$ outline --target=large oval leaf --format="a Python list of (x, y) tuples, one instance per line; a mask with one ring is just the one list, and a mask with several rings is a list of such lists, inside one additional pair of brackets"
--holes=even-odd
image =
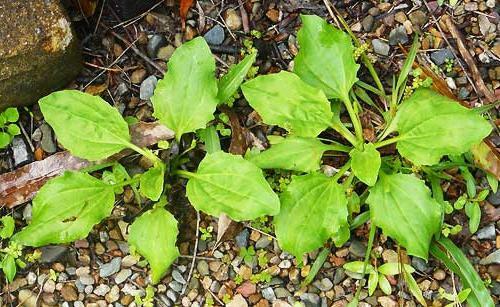
[(317, 139), (313, 138), (294, 137), (290, 136), (277, 143), (273, 144), (270, 148), (260, 153), (248, 155), (247, 160), (253, 163), (263, 169), (279, 169), (294, 170), (302, 172), (311, 172), (319, 169), (322, 156), (325, 151), (334, 149), (326, 144), (324, 144)]
[(228, 72), (219, 80), (218, 85), (218, 93), (217, 98), (220, 103), (228, 101), (236, 92), (242, 83), (248, 72), (252, 66), (255, 61), (257, 53), (253, 53), (246, 56), (242, 61), (235, 65), (231, 66)]
[(413, 175), (405, 174), (398, 174), (388, 175), (381, 172), (377, 183), (370, 189), (370, 193), (366, 201), (370, 205), (371, 219), (374, 224), (382, 229), (385, 234), (396, 240), (407, 249), (409, 255), (410, 254), (427, 260), (429, 246), (434, 234), (440, 231), (441, 227), (441, 205), (431, 197), (431, 193), (423, 181), (417, 178)]
[(178, 233), (177, 222), (173, 215), (161, 207), (156, 207), (137, 218), (132, 224), (129, 229), (129, 234), (128, 243), (135, 248), (136, 251), (147, 259), (151, 267), (152, 283), (157, 284), (170, 266), (177, 258), (180, 255), (176, 243)]
[(250, 220), (267, 215), (276, 215), (279, 211), (279, 200), (264, 177), (261, 170), (253, 164), (245, 160), (240, 156), (232, 155), (221, 151), (211, 154), (207, 154), (199, 165), (198, 170), (196, 174), (192, 174), (187, 185), (186, 193), (191, 203), (195, 208), (213, 216), (219, 216), (223, 213), (227, 215), (235, 221)]
[(358, 179), (369, 186), (373, 186), (377, 180), (379, 171), (381, 164), (381, 159), (380, 154), (372, 143), (364, 144), (362, 149), (355, 148), (350, 152), (351, 160), (351, 166), (352, 170)]
[(115, 198), (113, 186), (106, 184), (86, 173), (74, 172), (65, 172), (63, 175), (50, 180), (43, 186), (33, 200), (32, 222), (15, 235), (12, 239), (24, 245), (37, 247), (49, 244), (66, 243), (85, 238), (91, 230), (93, 226), (110, 215), (113, 208)]
[(438, 163), (443, 155), (457, 155), (469, 151), (473, 145), (479, 144), (483, 138), (489, 135), (492, 129), (491, 125), (477, 113), (462, 106), (458, 103), (429, 89), (418, 89), (412, 96), (402, 103), (396, 115), (397, 129), (400, 135), (397, 147), (400, 154), (414, 163), (420, 165), (432, 165)]
[[(274, 218), (275, 230), (279, 245), (286, 251), (301, 259), (304, 253), (310, 252), (322, 246), (329, 239), (335, 236), (342, 228), (347, 226), (347, 219), (348, 215), (347, 204), (347, 199), (343, 187), (335, 182), (332, 178), (320, 173), (314, 173), (306, 175), (293, 177), (291, 182), (284, 193), (280, 195), (281, 205), (281, 209), (279, 214)], [(345, 242), (338, 242), (341, 244)]]
[(357, 79), (356, 75), (360, 65), (355, 63), (353, 54), (354, 48), (349, 35), (340, 30), (335, 28), (327, 23), (323, 18), (312, 15), (301, 15), (303, 25), (298, 33), (298, 40), (300, 49), (295, 59), (294, 72), (303, 80), (313, 86), (323, 90), (328, 98), (336, 98), (345, 100), (349, 100), (349, 91)]
[(184, 133), (193, 132), (198, 129), (205, 127), (207, 122), (213, 119), (213, 113), (217, 105), (217, 81), (214, 74), (215, 70), (215, 62), (207, 44), (202, 37), (198, 37), (184, 44), (174, 52), (168, 63), (168, 70), (163, 79), (159, 81), (151, 99), (154, 107), (154, 115), (162, 123), (174, 131), (178, 141)]
[(278, 73), (260, 76), (243, 84), (242, 87), (243, 94), (250, 104), (260, 115), (266, 124), (278, 125), (286, 129), (291, 133), (298, 136), (307, 137), (315, 137), (321, 132), (331, 125), (333, 114), (330, 109), (330, 105), (326, 97), (322, 91), (309, 85), (301, 80), (298, 76), (289, 72), (283, 71)]
[(43, 114), (45, 119), (54, 130), (60, 143), (74, 155), (83, 158), (94, 161), (106, 158), (126, 148), (130, 142), (129, 127), (118, 111), (101, 98), (74, 90), (65, 90), (53, 93), (39, 100), (40, 109)]

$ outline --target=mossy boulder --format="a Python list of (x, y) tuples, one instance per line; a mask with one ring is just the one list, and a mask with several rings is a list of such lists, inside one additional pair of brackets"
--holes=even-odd
[(0, 1), (0, 19), (2, 23), (0, 30), (0, 110), (13, 106), (29, 105), (35, 102), (41, 97), (64, 86), (73, 80), (80, 71), (82, 63), (79, 45), (68, 18), (60, 2), (55, 0), (11, 0), (7, 1)]

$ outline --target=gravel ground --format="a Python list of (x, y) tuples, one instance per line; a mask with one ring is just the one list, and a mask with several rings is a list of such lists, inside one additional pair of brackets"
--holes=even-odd
[[(78, 33), (82, 39), (85, 57), (85, 69), (71, 87), (101, 96), (112, 103), (126, 116), (134, 116), (143, 121), (152, 121), (152, 109), (149, 101), (157, 81), (166, 67), (165, 62), (182, 42), (203, 34), (217, 56), (219, 71), (225, 72), (227, 66), (238, 61), (240, 51), (250, 40), (259, 51), (259, 74), (292, 68), (292, 58), (298, 51), (295, 37), (301, 13), (312, 13), (329, 18), (324, 1), (244, 1), (250, 22), (243, 21), (238, 1), (215, 2), (203, 0), (191, 9), (183, 32), (174, 1), (165, 1), (153, 11), (124, 24), (109, 7), (84, 20), (76, 9), (73, 14)], [(204, 237), (199, 242), (193, 274), (190, 274), (196, 231), (196, 214), (183, 197), (175, 198), (175, 215), (180, 221), (180, 237), (178, 243), (182, 255), (155, 290), (154, 306), (290, 306), (299, 301), (306, 306), (345, 306), (352, 298), (359, 282), (341, 268), (344, 263), (354, 260), (362, 260), (366, 247), (368, 230), (365, 225), (353, 232), (350, 242), (340, 249), (333, 248), (315, 279), (309, 286), (301, 287), (301, 283), (309, 273), (318, 253), (310, 253), (299, 267), (295, 258), (279, 249), (268, 220), (244, 224), (232, 223), (220, 242), (216, 242), (218, 224), (215, 218), (201, 215), (200, 227)], [(422, 45), (420, 59), (445, 80), (447, 87), (469, 106), (479, 105), (477, 85), (461, 56), (455, 43), (448, 44), (446, 39), (449, 35), (441, 17), (445, 14), (451, 15), (460, 32), (486, 86), (498, 94), (500, 90), (500, 52), (498, 4), (493, 1), (462, 1), (455, 7), (417, 0), (382, 3), (375, 1), (349, 1), (335, 4), (360, 39), (370, 43), (369, 54), (386, 84), (390, 84), (392, 74), (398, 71), (404, 58), (403, 48), (409, 49), (413, 33), (419, 33)], [(110, 218), (94, 229), (87, 239), (65, 246), (51, 246), (40, 248), (41, 258), (20, 272), (11, 285), (1, 284), (0, 305), (19, 306), (135, 306), (134, 297), (144, 297), (148, 286), (148, 270), (145, 262), (131, 254), (126, 243), (128, 225), (142, 210), (134, 205), (132, 190), (126, 190)], [(500, 213), (500, 193), (490, 195), (482, 205), (483, 217), (479, 231), (471, 236), (466, 227), (452, 239), (462, 248), (484, 280), (488, 280), (493, 299), (498, 303), (500, 294), (500, 238), (498, 229)], [(381, 235), (376, 238), (374, 249), (378, 263), (401, 261), (412, 264), (417, 270), (415, 276), (425, 298), (435, 306), (443, 306), (449, 303), (438, 294), (441, 288), (450, 293), (459, 286), (459, 281), (437, 261), (431, 260), (427, 263), (417, 258), (409, 257), (392, 242)], [(36, 159), (40, 159), (57, 151), (57, 145), (50, 127), (44, 123), (39, 110), (34, 105), (31, 115), (24, 111), (22, 116), (27, 138), (16, 139), (13, 147), (0, 153), (0, 172), (5, 172)], [(403, 279), (388, 278), (394, 293), (388, 297), (379, 290), (369, 297), (365, 288), (361, 293), (361, 306), (416, 306)], [(20, 226), (31, 217), (31, 204), (25, 204), (5, 213), (12, 213)], [(236, 101), (235, 106), (241, 122), (250, 128), (254, 123), (244, 102)], [(446, 197), (452, 200), (465, 191), (465, 186), (458, 184), (446, 188)], [(464, 215), (456, 214), (452, 218), (455, 223), (467, 223)], [(265, 136), (258, 127), (251, 130), (257, 140)], [(128, 166), (132, 170), (142, 165), (133, 160)], [(243, 33), (247, 26), (254, 31), (253, 35)], [(497, 147), (500, 143), (500, 137), (491, 137)], [(485, 185), (485, 179), (478, 173), (478, 182)], [(135, 42), (138, 49), (128, 48), (130, 42)]]

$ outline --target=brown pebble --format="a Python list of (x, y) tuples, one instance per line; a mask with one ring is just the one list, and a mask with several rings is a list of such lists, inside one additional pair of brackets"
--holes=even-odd
[(278, 10), (274, 9), (271, 9), (266, 12), (266, 16), (273, 22), (275, 23), (279, 21), (279, 18), (280, 14)]
[(75, 286), (72, 284), (67, 283), (62, 287), (61, 292), (60, 290), (62, 296), (65, 301), (76, 301), (78, 298), (78, 294)]

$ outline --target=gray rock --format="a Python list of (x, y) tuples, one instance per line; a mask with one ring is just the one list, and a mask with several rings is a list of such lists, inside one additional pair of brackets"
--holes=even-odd
[(207, 262), (203, 260), (200, 260), (197, 264), (197, 270), (200, 275), (203, 276), (209, 275), (209, 267)]
[(17, 136), (13, 138), (11, 146), (13, 155), (12, 155), (14, 162), (14, 166), (17, 167), (21, 166), (28, 163), (32, 161), (32, 154), (30, 150), (28, 148), (24, 140), (21, 136)]
[(172, 272), (172, 276), (174, 280), (182, 284), (186, 284), (186, 281), (180, 272), (176, 270), (175, 270), (173, 271)]
[[(78, 281), (84, 286), (89, 286), (94, 284), (94, 278), (90, 275), (82, 275), (84, 276), (80, 276), (77, 281)], [(77, 286), (78, 288), (78, 285)]]
[(28, 222), (30, 222), (32, 218), (32, 207), (31, 203), (28, 203), (23, 210), (23, 219)]
[(287, 298), (291, 296), (291, 293), (286, 289), (282, 287), (281, 287), (274, 289), (274, 292), (277, 298)]
[(173, 291), (170, 289), (168, 289), (166, 294), (169, 299), (174, 302), (178, 301), (177, 300), (177, 294)]
[(496, 193), (490, 193), (488, 197), (488, 203), (489, 201), (492, 205), (496, 206), (500, 205), (500, 189), (498, 189)]
[(182, 291), (183, 285), (180, 283), (176, 281), (173, 281), (169, 283), (169, 287), (173, 290), (179, 293), (180, 292)]
[(65, 256), (68, 250), (69, 249), (65, 246), (61, 246), (57, 245), (59, 246), (47, 246), (40, 248), (42, 254), (40, 260), (41, 263), (50, 263), (55, 262), (59, 260)]
[(272, 302), (275, 300), (276, 300), (276, 296), (272, 288), (271, 287), (267, 287), (263, 289), (262, 289), (261, 293), (263, 297), (264, 298), (269, 301)]
[(427, 14), (420, 10), (416, 10), (409, 14), (409, 18), (412, 24), (418, 27), (422, 26), (423, 25), (427, 22), (428, 18)]
[(325, 292), (328, 291), (333, 288), (333, 284), (331, 280), (327, 278), (323, 278), (320, 282), (319, 280), (314, 282), (313, 285), (321, 291)]
[(56, 143), (55, 145), (54, 138), (52, 128), (48, 125), (44, 123), (40, 126), (40, 130), (42, 134), (41, 141), (41, 146), (44, 151), (49, 153), (53, 153), (56, 152), (57, 148)]
[(417, 270), (421, 272), (429, 273), (431, 270), (431, 269), (427, 263), (422, 259), (418, 257), (412, 257), (411, 263), (413, 267)]
[(371, 15), (367, 15), (362, 21), (362, 26), (364, 31), (369, 32), (372, 30), (374, 22), (374, 17)]
[(305, 293), (301, 295), (300, 296), (301, 300), (305, 303), (306, 307), (317, 307), (321, 306), (321, 301), (320, 296), (314, 293)]
[(157, 78), (153, 75), (149, 76), (149, 77), (142, 81), (140, 88), (140, 99), (144, 100), (148, 100), (153, 96), (154, 92), (155, 89), (158, 82)]
[(255, 244), (255, 249), (264, 249), (268, 247), (272, 242), (272, 240), (270, 237), (266, 236), (261, 236), (263, 237), (259, 238)]
[(211, 29), (207, 32), (205, 33), (204, 37), (206, 41), (209, 45), (218, 45), (222, 44), (225, 38), (224, 30), (221, 26), (217, 24)]
[(109, 262), (105, 264), (101, 265), (99, 273), (100, 277), (108, 277), (116, 273), (120, 270), (121, 262), (121, 258), (117, 257), (118, 258), (114, 258)]
[(162, 304), (159, 305), (170, 307), (168, 306), (173, 306), (172, 302), (170, 301), (166, 295), (162, 294), (161, 293), (158, 297), (160, 301)]
[(341, 283), (346, 277), (346, 276), (345, 272), (343, 268), (339, 268), (335, 270), (334, 278), (333, 279), (333, 283), (336, 285)]
[(405, 27), (401, 25), (393, 29), (389, 34), (389, 44), (391, 45), (404, 44), (408, 42), (408, 35), (407, 35)]
[(82, 66), (80, 45), (75, 34), (72, 30), (70, 22), (60, 1), (33, 0), (33, 1), (14, 0), (0, 2), (1, 19), (5, 21), (0, 28), (0, 37), (3, 41), (0, 45), (0, 110), (10, 106), (33, 104), (40, 98), (64, 86), (77, 76)]
[(236, 245), (241, 248), (244, 247), (246, 248), (248, 244), (249, 234), (250, 234), (248, 230), (246, 228), (243, 230), (235, 237)]
[(490, 254), (486, 257), (484, 259), (480, 260), (480, 264), (482, 265), (486, 265), (493, 264), (493, 263), (500, 264), (500, 249), (499, 249)]
[(115, 282), (116, 284), (120, 284), (127, 280), (132, 274), (132, 271), (129, 269), (122, 269), (115, 277)]
[(292, 265), (291, 261), (289, 260), (284, 260), (280, 262), (278, 266), (280, 267), (278, 268), (286, 269), (290, 268)]
[(167, 40), (163, 35), (155, 34), (149, 40), (147, 46), (147, 52), (148, 56), (152, 58), (156, 58), (159, 49), (169, 44)]
[(366, 248), (367, 247), (358, 240), (354, 239), (351, 241), (351, 245), (349, 247), (349, 253), (356, 257), (360, 257), (360, 258), (365, 256)]
[(100, 284), (95, 288), (93, 292), (97, 295), (100, 296), (104, 296), (110, 291), (110, 287), (109, 286), (104, 284)]
[(390, 46), (385, 42), (382, 40), (378, 39), (374, 39), (373, 41), (372, 39), (372, 44), (374, 52), (380, 55), (388, 56), (390, 50)]
[(477, 238), (481, 240), (494, 240), (496, 237), (495, 225), (492, 223), (478, 230), (476, 234)]
[(437, 65), (441, 65), (445, 63), (447, 61), (445, 60), (450, 60), (454, 58), (453, 53), (447, 48), (443, 48), (443, 49), (436, 51), (432, 52), (431, 55), (431, 60)]
[(499, 296), (500, 294), (500, 282), (494, 281), (493, 280), (491, 287), (491, 291), (493, 295), (495, 295)]
[(470, 95), (470, 91), (466, 88), (465, 87), (461, 87), (458, 92), (458, 98), (462, 100), (466, 100), (469, 96)]

